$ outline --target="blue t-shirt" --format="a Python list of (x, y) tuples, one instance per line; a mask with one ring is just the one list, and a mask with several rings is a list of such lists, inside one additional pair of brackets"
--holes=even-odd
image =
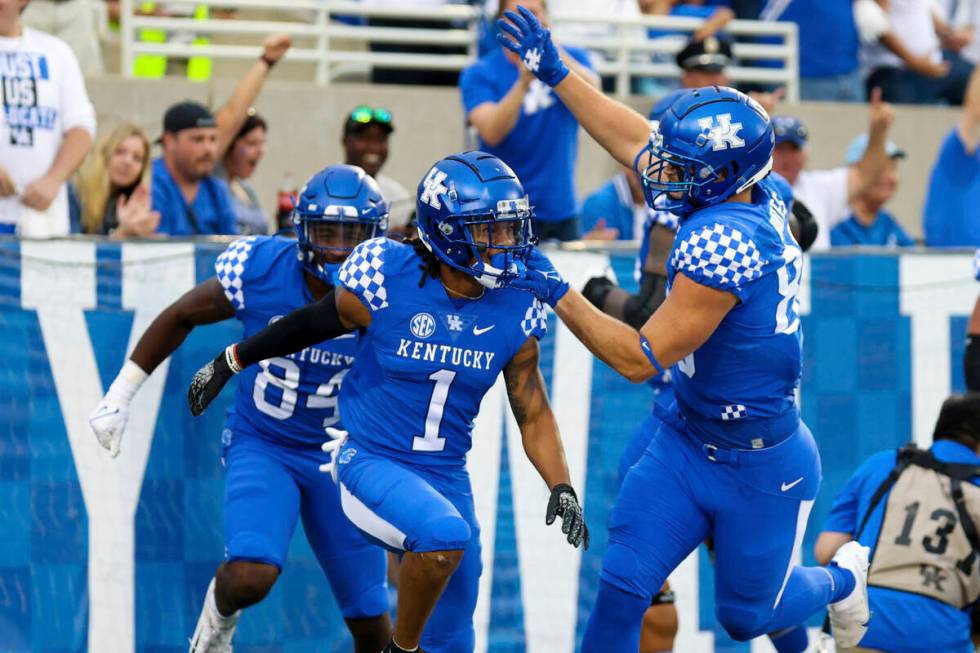
[(721, 203), (683, 216), (667, 265), (668, 292), (679, 272), (695, 282), (734, 294), (738, 301), (703, 345), (671, 368), (679, 410), (691, 430), (703, 440), (722, 446), (745, 448), (767, 447), (791, 435), (799, 426), (794, 393), (800, 379), (802, 364), (802, 341), (797, 297), (802, 270), (802, 251), (790, 233), (786, 206), (771, 180), (765, 179), (754, 188), (752, 203)]
[(618, 240), (632, 240), (641, 234), (635, 233), (635, 207), (629, 184), (624, 173), (620, 173), (604, 184), (584, 200), (580, 217), (582, 231), (587, 232), (594, 228), (600, 219), (605, 219), (606, 228), (614, 228), (619, 231)]
[(340, 407), (349, 434), (367, 450), (415, 465), (463, 465), (471, 444), (473, 424), (483, 398), (509, 361), (529, 337), (542, 337), (548, 328), (543, 305), (528, 292), (507, 288), (488, 290), (477, 300), (451, 299), (438, 279), (429, 279), (419, 288), (420, 258), (411, 246), (380, 237), (358, 245), (340, 268), (339, 282), (365, 304), (373, 316), (370, 326), (361, 333), (356, 362), (341, 388)]
[[(577, 204), (574, 173), (577, 158), (578, 124), (571, 112), (564, 106), (549, 86), (535, 79), (528, 88), (518, 120), (511, 132), (494, 148), (480, 139), (479, 149), (498, 157), (510, 166), (524, 185), (538, 220), (545, 222), (559, 221), (574, 217), (577, 211)], [(518, 68), (507, 60), (502, 49), (498, 48), (463, 71), (460, 78), (460, 88), (466, 116), (479, 105), (489, 102), (498, 103), (512, 88), (518, 77)], [(568, 54), (591, 70), (592, 65), (587, 52), (579, 48), (565, 47)]]
[(201, 181), (193, 202), (189, 207), (161, 157), (152, 161), (152, 208), (160, 212), (161, 218), (157, 231), (163, 234), (175, 236), (237, 234), (236, 218), (228, 188), (224, 181), (212, 175), (204, 177)]
[(871, 225), (864, 225), (853, 215), (833, 228), (830, 235), (832, 247), (851, 246), (907, 247), (916, 245), (914, 241), (888, 212), (882, 210), (878, 212), (876, 219)]
[[(800, 76), (804, 78), (815, 78), (836, 76), (854, 72), (858, 66), (859, 39), (853, 16), (853, 0), (793, 0), (787, 3), (780, 0), (767, 0), (760, 13), (761, 19), (794, 22), (798, 25), (800, 64)], [(779, 13), (781, 6), (785, 8)]]
[[(319, 447), (327, 438), (323, 429), (329, 426), (341, 427), (338, 409), (339, 387), (354, 361), (357, 338), (354, 333), (312, 346), (285, 357), (269, 359), (245, 368), (240, 374), (234, 402), (227, 415), (226, 426), (233, 434), (246, 431), (280, 444)], [(243, 326), (246, 339), (277, 319), (313, 301), (298, 257), (296, 240), (269, 236), (254, 236), (234, 241), (215, 261), (216, 275)]]
[(931, 175), (924, 208), (924, 228), (926, 245), (932, 247), (980, 247), (980, 163), (980, 146), (972, 154), (967, 153), (955, 127), (943, 142)]
[[(870, 586), (869, 598), (873, 615), (868, 631), (860, 643), (862, 647), (885, 650), (895, 653), (921, 653), (925, 651), (939, 651), (955, 653), (972, 653), (969, 610), (959, 610), (933, 598), (896, 590)], [(896, 451), (878, 452), (863, 463), (836, 498), (822, 530), (854, 534), (868, 510), (874, 494), (896, 464)], [(940, 439), (929, 448), (939, 461), (980, 465), (980, 458), (970, 449), (958, 443)], [(871, 547), (872, 555), (877, 544), (887, 501), (887, 494), (873, 512), (859, 538), (861, 544)]]

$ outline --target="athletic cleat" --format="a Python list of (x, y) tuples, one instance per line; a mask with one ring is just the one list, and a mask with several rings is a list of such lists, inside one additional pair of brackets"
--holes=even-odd
[(190, 641), (189, 653), (232, 653), (231, 641), (239, 618), (240, 611), (230, 617), (220, 618), (216, 613), (212, 603), (215, 580), (212, 579), (207, 592), (202, 610), (193, 635)]
[(855, 541), (851, 541), (841, 547), (833, 557), (833, 564), (852, 573), (855, 579), (855, 588), (849, 595), (838, 601), (829, 605), (829, 616), (834, 639), (838, 647), (847, 648), (856, 647), (866, 633), (870, 619), (870, 612), (867, 587), (870, 548), (859, 544)]

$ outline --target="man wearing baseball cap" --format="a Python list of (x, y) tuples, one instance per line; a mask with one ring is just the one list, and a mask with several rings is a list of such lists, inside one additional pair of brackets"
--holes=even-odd
[(152, 206), (161, 216), (158, 232), (176, 236), (236, 234), (237, 230), (234, 213), (227, 185), (214, 175), (218, 149), (218, 132), (214, 116), (206, 107), (194, 102), (186, 101), (171, 106), (164, 115), (162, 136), (157, 141), (163, 145), (163, 156), (152, 162)]
[(684, 88), (696, 88), (715, 85), (722, 86), (731, 86), (731, 82), (724, 70), (734, 62), (732, 46), (730, 38), (720, 35), (712, 35), (700, 40), (691, 39), (686, 46), (679, 51), (676, 56), (676, 63), (682, 69), (681, 84)]
[[(897, 162), (905, 158), (906, 153), (890, 140), (885, 143), (888, 159), (885, 168), (874, 183), (860, 196), (852, 200), (850, 216), (832, 229), (830, 236), (832, 247), (853, 246), (905, 247), (915, 245), (915, 241), (908, 235), (891, 214), (882, 208), (892, 198), (897, 190), (899, 180)], [(862, 134), (853, 139), (846, 150), (844, 162), (847, 166), (858, 165), (868, 146), (868, 135)]]
[(828, 170), (806, 170), (808, 131), (800, 119), (790, 116), (776, 116), (772, 118), (775, 137), (775, 147), (773, 155), (773, 170), (783, 176), (791, 184), (795, 198), (801, 200), (811, 212), (819, 227), (818, 233), (812, 249), (816, 251), (829, 248), (831, 230), (850, 215), (849, 204), (865, 194), (876, 182), (888, 165), (889, 159), (885, 149), (888, 132), (895, 116), (890, 105), (882, 101), (880, 90), (876, 89), (872, 95), (869, 114), (868, 143), (861, 156), (854, 164)]

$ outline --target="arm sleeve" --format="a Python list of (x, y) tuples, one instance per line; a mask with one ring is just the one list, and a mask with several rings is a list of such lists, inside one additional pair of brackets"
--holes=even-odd
[(833, 504), (821, 530), (854, 534), (858, 525), (858, 500), (862, 479), (861, 475), (856, 473), (848, 482), (844, 489), (835, 497)]
[(60, 91), (63, 133), (79, 127), (85, 130), (94, 138), (96, 130), (96, 118), (94, 108), (87, 94), (83, 78), (77, 59), (72, 51), (66, 46), (61, 54), (61, 60), (64, 70)]
[(291, 313), (239, 344), (236, 349), (236, 355), (243, 367), (269, 358), (288, 355), (323, 341), (335, 338), (351, 331), (342, 325), (336, 304), (335, 291), (331, 290), (326, 296)]
[(761, 276), (765, 262), (759, 249), (751, 238), (737, 228), (728, 224), (712, 223), (696, 227), (681, 238), (674, 248), (671, 264), (676, 271), (683, 273), (697, 283), (732, 293), (742, 302), (746, 297), (748, 284)]

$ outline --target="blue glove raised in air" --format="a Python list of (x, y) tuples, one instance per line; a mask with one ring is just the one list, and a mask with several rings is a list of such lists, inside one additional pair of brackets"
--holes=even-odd
[(531, 292), (536, 298), (554, 308), (569, 289), (569, 285), (562, 277), (548, 258), (535, 247), (530, 252), (525, 262), (526, 270), (523, 277), (514, 280), (510, 283), (511, 287)]
[(501, 45), (519, 56), (525, 65), (538, 79), (552, 87), (560, 83), (570, 71), (562, 61), (557, 48), (551, 39), (550, 30), (544, 28), (532, 12), (522, 6), (518, 6), (518, 12), (506, 11), (503, 18), (497, 20), (498, 30), (497, 39)]

